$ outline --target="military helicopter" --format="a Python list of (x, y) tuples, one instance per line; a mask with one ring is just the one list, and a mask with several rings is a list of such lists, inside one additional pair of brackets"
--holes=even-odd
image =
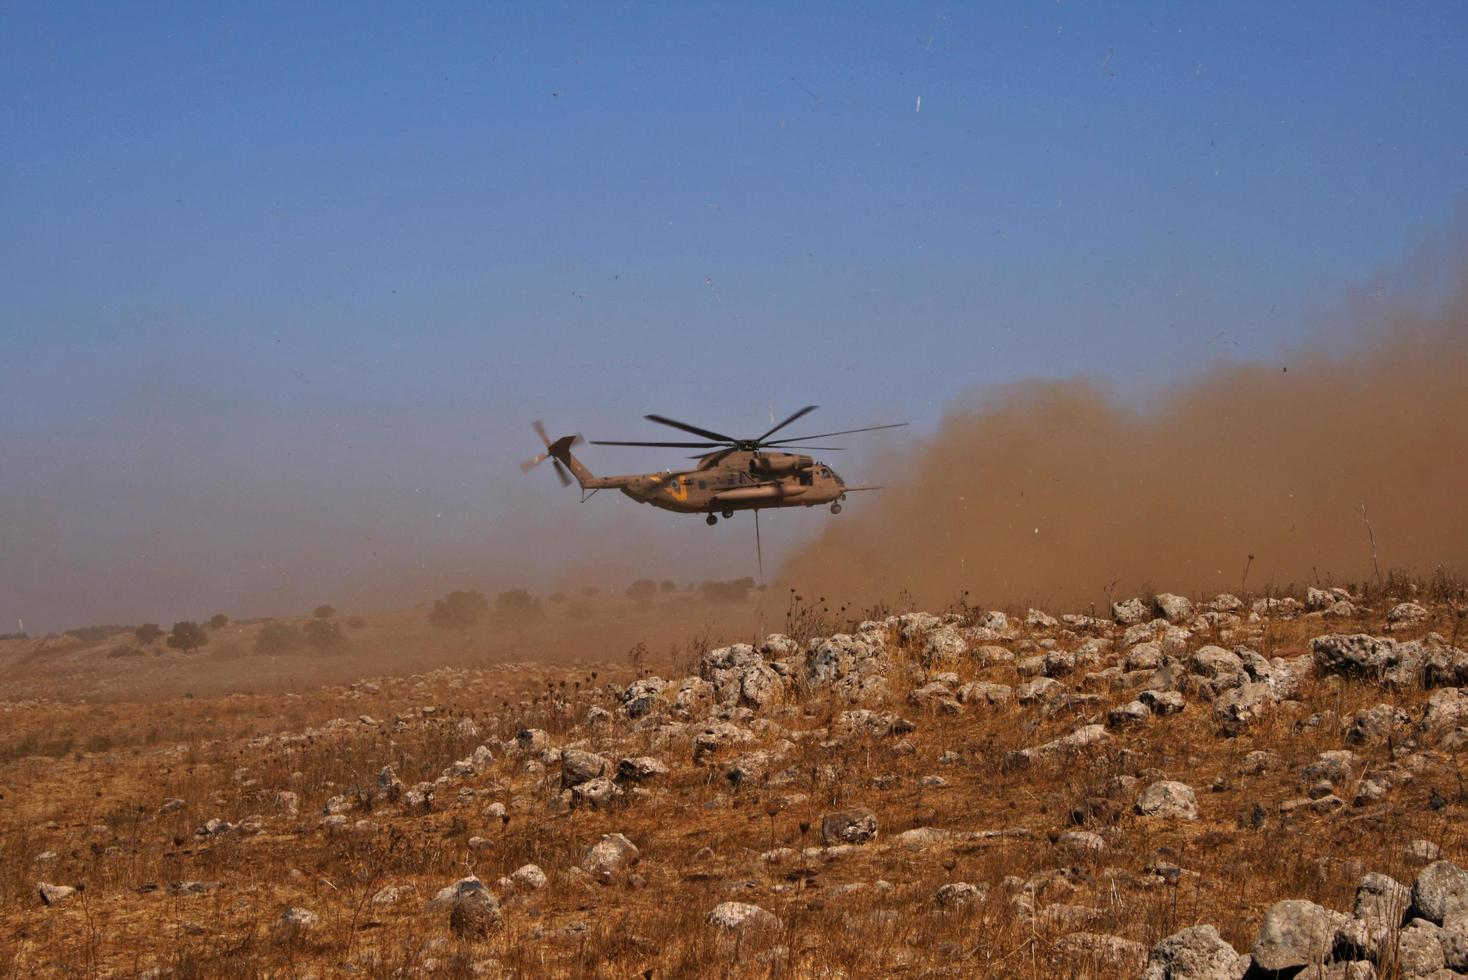
[(646, 415), (647, 420), (701, 437), (704, 441), (623, 441), (591, 440), (593, 445), (704, 449), (713, 450), (690, 457), (698, 462), (693, 468), (597, 478), (570, 451), (585, 441), (579, 434), (551, 440), (539, 420), (532, 424), (545, 446), (545, 452), (520, 464), (524, 473), (550, 458), (563, 486), (570, 486), (572, 474), (581, 488), (583, 502), (600, 489), (616, 489), (634, 500), (673, 512), (706, 515), (706, 524), (715, 525), (720, 516), (730, 520), (736, 511), (761, 509), (829, 505), (832, 514), (840, 514), (846, 493), (880, 489), (876, 487), (849, 487), (833, 469), (809, 456), (787, 452), (790, 448), (818, 451), (838, 450), (842, 447), (795, 445), (831, 437), (906, 426), (906, 422), (773, 440), (769, 437), (816, 409), (814, 405), (802, 408), (761, 435), (751, 439), (740, 439), (658, 415)]

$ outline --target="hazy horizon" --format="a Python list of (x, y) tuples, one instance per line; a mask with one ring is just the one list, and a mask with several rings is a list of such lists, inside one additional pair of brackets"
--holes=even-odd
[[(329, 601), (344, 609), (408, 606), (455, 588), (549, 587), (578, 580), (618, 588), (643, 575), (685, 581), (755, 574), (748, 517), (712, 528), (604, 493), (583, 506), (544, 469), (524, 477), (515, 465), (540, 449), (529, 422), (602, 439), (659, 438), (647, 411), (741, 434), (812, 402), (814, 432), (909, 419), (913, 429), (853, 438), (825, 458), (853, 482), (894, 484), (893, 453), (935, 436), (953, 406), (1027, 379), (1091, 378), (1122, 404), (1165, 403), (1168, 391), (1230, 363), (1280, 364), (1371, 331), (1376, 308), (1433, 315), (1457, 288), (1468, 186), (1467, 13), (1459, 9), (1249, 5), (1200, 11), (1158, 4), (1104, 12), (1048, 3), (986, 11), (940, 7), (533, 7), (349, 10), (268, 5), (237, 9), (5, 6), (0, 18), (0, 286), (7, 365), (0, 397), (0, 634), (24, 625), (33, 634), (94, 623), (287, 614)], [(853, 500), (839, 518), (820, 510), (765, 513), (766, 571), (873, 501)], [(599, 474), (676, 466), (679, 454), (586, 447), (579, 454)]]

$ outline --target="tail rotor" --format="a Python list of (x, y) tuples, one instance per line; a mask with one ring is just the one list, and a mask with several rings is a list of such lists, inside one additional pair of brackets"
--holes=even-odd
[[(557, 477), (562, 486), (570, 486), (573, 480), (559, 459), (555, 458), (555, 452), (562, 451), (558, 445), (553, 452), (553, 444), (540, 420), (534, 420), (532, 427), (546, 447), (546, 451), (519, 464), (522, 472), (526, 473), (548, 459), (552, 460), (553, 467)], [(567, 449), (583, 444), (584, 439), (578, 434), (570, 438)]]

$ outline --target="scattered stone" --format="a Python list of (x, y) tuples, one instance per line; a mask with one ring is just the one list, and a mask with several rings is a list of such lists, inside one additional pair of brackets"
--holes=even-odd
[(276, 942), (285, 944), (302, 942), (320, 921), (315, 913), (303, 907), (291, 906), (286, 909), (272, 927), (271, 932), (272, 937)]
[(1060, 834), (1056, 840), (1056, 846), (1078, 853), (1097, 853), (1105, 850), (1105, 843), (1103, 838), (1098, 834), (1086, 831), (1067, 831)]
[(1404, 848), (1404, 856), (1408, 862), (1415, 864), (1427, 864), (1440, 859), (1442, 855), (1442, 849), (1433, 842), (1422, 839), (1416, 839), (1407, 843)]
[(1147, 949), (1142, 944), (1113, 935), (1080, 931), (1063, 935), (1056, 940), (1056, 948), (1063, 955), (1122, 970), (1128, 971), (1128, 975), (1134, 975), (1147, 958)]
[(77, 893), (77, 889), (71, 886), (49, 884), (45, 882), (38, 882), (37, 886), (40, 900), (44, 906), (52, 906), (60, 904), (71, 898)]

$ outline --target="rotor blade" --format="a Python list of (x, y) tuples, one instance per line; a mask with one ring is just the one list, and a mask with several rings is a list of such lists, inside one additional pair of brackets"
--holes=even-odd
[(647, 420), (679, 429), (705, 438), (722, 442), (733, 443), (739, 441), (731, 437), (654, 414), (650, 414), (643, 417)]
[(532, 423), (532, 427), (547, 448), (550, 446), (551, 442), (541, 420), (537, 419)]
[(773, 441), (768, 445), (779, 445), (796, 442), (805, 442), (810, 440), (855, 433), (909, 426), (909, 422), (891, 424), (868, 427), (799, 437), (793, 437)]
[(592, 440), (590, 444), (601, 445), (630, 446), (676, 448), (713, 448), (725, 446), (728, 442), (653, 442), (631, 441), (614, 441)]
[(570, 486), (571, 480), (564, 467), (559, 460), (555, 460), (553, 464), (554, 469), (563, 487)]
[(787, 445), (781, 444), (777, 448), (780, 450), (795, 449), (799, 449), (819, 451), (844, 451), (845, 447), (831, 447)]
[(548, 458), (549, 454), (540, 454), (519, 464), (522, 473), (527, 473), (532, 469)]
[(804, 416), (815, 410), (818, 407), (814, 405), (808, 405), (793, 414), (754, 440), (756, 442), (762, 442), (777, 431)]

